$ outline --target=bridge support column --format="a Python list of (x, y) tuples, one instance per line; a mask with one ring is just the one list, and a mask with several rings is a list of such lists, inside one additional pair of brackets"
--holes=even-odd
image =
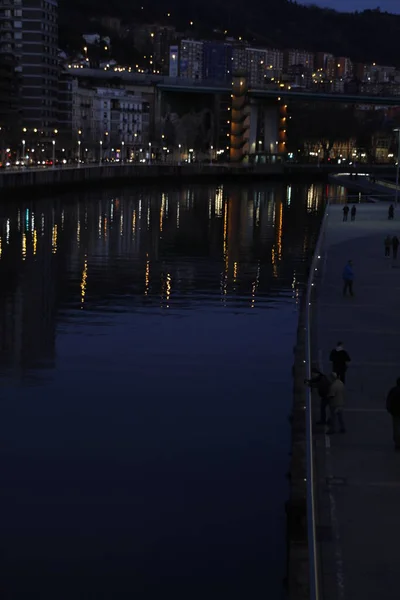
[(268, 152), (272, 154), (277, 154), (279, 150), (278, 146), (279, 138), (279, 114), (277, 106), (270, 106), (268, 107), (264, 107), (263, 114), (263, 128), (264, 130), (263, 151)]
[(255, 154), (258, 150), (257, 146), (258, 130), (258, 119), (259, 107), (256, 103), (252, 103), (249, 108), (249, 154)]

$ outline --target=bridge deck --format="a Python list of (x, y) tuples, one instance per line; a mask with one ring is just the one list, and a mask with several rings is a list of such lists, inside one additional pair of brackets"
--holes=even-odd
[[(342, 223), (341, 205), (330, 208), (321, 263), (325, 266), (318, 287), (317, 309), (318, 353), (320, 362), (325, 371), (330, 372), (329, 352), (339, 339), (344, 342), (352, 359), (346, 384), (346, 418), (347, 433), (328, 436), (322, 432), (316, 434), (319, 528), (321, 559), (321, 576), (324, 600), (378, 600), (399, 600), (398, 574), (400, 527), (400, 454), (395, 452), (392, 440), (391, 420), (385, 409), (386, 394), (400, 373), (400, 258), (397, 266), (391, 259), (384, 258), (384, 238), (388, 233), (400, 235), (400, 213), (394, 221), (387, 221), (388, 202), (376, 205), (358, 205), (356, 222)], [(342, 298), (341, 271), (349, 258), (353, 259), (356, 277), (354, 298)]]

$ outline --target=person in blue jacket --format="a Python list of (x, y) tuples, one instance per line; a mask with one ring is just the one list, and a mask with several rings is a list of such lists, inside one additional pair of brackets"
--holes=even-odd
[(349, 260), (345, 267), (343, 271), (343, 275), (342, 276), (344, 284), (343, 291), (343, 296), (346, 296), (348, 290), (351, 297), (352, 295), (353, 297), (353, 289), (354, 275), (353, 264), (351, 260)]

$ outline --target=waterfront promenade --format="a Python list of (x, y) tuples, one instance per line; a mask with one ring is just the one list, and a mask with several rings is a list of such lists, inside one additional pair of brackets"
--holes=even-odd
[[(174, 163), (152, 162), (147, 164), (139, 163), (94, 163), (78, 165), (64, 165), (33, 167), (12, 167), (0, 170), (0, 194), (21, 189), (41, 191), (48, 189), (51, 193), (57, 189), (62, 190), (87, 186), (124, 184), (167, 181), (179, 182), (224, 181), (240, 181), (252, 179), (267, 180), (305, 180), (316, 179), (326, 181), (329, 175), (344, 171), (345, 166), (332, 165), (304, 164), (279, 161), (272, 163), (237, 164), (233, 163)], [(390, 176), (394, 169), (389, 165), (379, 165), (379, 177)], [(333, 178), (334, 183), (346, 185), (346, 181)], [(373, 168), (364, 164), (363, 169), (368, 171)], [(374, 173), (378, 168), (374, 167)]]
[[(388, 201), (380, 204), (358, 204), (356, 222), (342, 223), (342, 206), (334, 205), (329, 208), (321, 256), (314, 316), (314, 361), (318, 359), (323, 370), (330, 372), (329, 353), (339, 340), (343, 342), (352, 359), (346, 384), (346, 418), (347, 433), (327, 436), (322, 429), (315, 428), (317, 505), (318, 517), (317, 535), (320, 553), (320, 581), (323, 600), (398, 600), (400, 595), (398, 581), (398, 565), (400, 554), (400, 454), (395, 452), (392, 440), (391, 420), (385, 409), (386, 394), (400, 374), (400, 258), (397, 265), (385, 257), (383, 240), (387, 233), (400, 235), (400, 208), (394, 221), (387, 220)], [(353, 259), (355, 274), (355, 296), (343, 298), (341, 273), (348, 259)], [(318, 401), (315, 397), (315, 421), (318, 416)]]

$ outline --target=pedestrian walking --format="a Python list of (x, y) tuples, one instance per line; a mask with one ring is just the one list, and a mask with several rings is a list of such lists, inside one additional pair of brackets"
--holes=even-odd
[(328, 396), (331, 385), (329, 378), (322, 372), (320, 370), (318, 366), (314, 366), (311, 370), (312, 379), (305, 380), (305, 383), (311, 387), (317, 389), (320, 399), (320, 420), (315, 424), (320, 425), (326, 425), (326, 410), (329, 403)]
[(393, 258), (395, 260), (397, 259), (398, 247), (399, 249), (400, 242), (398, 237), (396, 236), (398, 235), (394, 235), (392, 239)]
[(348, 214), (350, 209), (349, 208), (348, 204), (346, 204), (343, 208), (343, 222), (346, 222), (348, 219)]
[(348, 363), (351, 362), (350, 356), (344, 348), (343, 342), (339, 341), (336, 347), (331, 351), (330, 356), (330, 360), (332, 363), (332, 371), (336, 373), (341, 381), (345, 383), (346, 372), (348, 367)]
[(353, 297), (353, 289), (354, 275), (353, 264), (351, 260), (349, 260), (344, 269), (343, 272), (342, 276), (344, 284), (343, 289), (343, 296), (346, 296), (348, 290), (351, 297), (352, 295)]
[(344, 384), (338, 377), (337, 373), (333, 372), (332, 375), (332, 381), (328, 395), (330, 414), (330, 425), (327, 434), (330, 435), (336, 433), (336, 420), (338, 423), (341, 434), (346, 432), (343, 414), (344, 407), (345, 401), (344, 403), (345, 389)]
[(387, 410), (392, 417), (393, 433), (393, 439), (395, 447), (395, 450), (400, 450), (400, 378), (398, 378), (395, 386), (389, 391), (386, 402), (386, 406)]
[(390, 253), (392, 245), (392, 239), (390, 235), (387, 235), (387, 236), (384, 241), (385, 255), (385, 257), (390, 257)]
[(355, 205), (353, 205), (351, 211), (351, 221), (355, 221), (356, 213), (357, 210)]
[(388, 218), (389, 220), (393, 220), (394, 216), (394, 207), (392, 203), (389, 207), (388, 212)]

